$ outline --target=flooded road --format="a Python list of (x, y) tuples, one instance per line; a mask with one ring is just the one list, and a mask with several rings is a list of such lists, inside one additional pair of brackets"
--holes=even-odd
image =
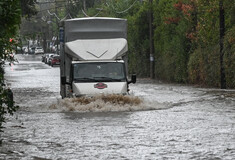
[(176, 159), (184, 160), (192, 159), (231, 160), (235, 158), (235, 90), (204, 89), (186, 86), (168, 84), (142, 79), (137, 81), (137, 84), (130, 86), (131, 92), (131, 97), (139, 97), (143, 102), (138, 105), (134, 105), (106, 104), (98, 100), (90, 104), (78, 106), (67, 100), (61, 100), (59, 93), (59, 67), (51, 67), (45, 64), (40, 61), (40, 56), (24, 55), (18, 55), (19, 62), (14, 65), (6, 67), (6, 77), (8, 84), (12, 87), (16, 103), (21, 107), (14, 116), (9, 118), (5, 125), (6, 129), (1, 135), (3, 143), (0, 149), (0, 159), (45, 160), (53, 160), (108, 159), (106, 160), (115, 159), (131, 160)]

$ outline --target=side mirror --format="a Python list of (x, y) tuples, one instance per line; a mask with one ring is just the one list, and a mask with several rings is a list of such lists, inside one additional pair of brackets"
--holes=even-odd
[(136, 82), (136, 75), (134, 73), (131, 77), (131, 81), (128, 81), (128, 84), (132, 83), (135, 84)]

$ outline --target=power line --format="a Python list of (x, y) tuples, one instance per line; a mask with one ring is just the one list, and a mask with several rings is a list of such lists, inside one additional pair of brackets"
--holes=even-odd
[[(111, 6), (114, 11), (119, 14), (125, 13), (126, 12), (130, 10), (135, 4), (138, 0), (135, 0), (128, 8), (122, 11), (117, 11), (114, 7), (112, 3), (111, 5), (107, 3), (105, 4), (109, 7)], [(58, 16), (54, 13), (51, 13), (49, 10), (57, 8), (62, 8), (65, 6), (57, 6), (55, 7), (43, 10), (38, 11), (41, 12), (47, 11), (49, 15), (53, 16), (51, 15), (53, 15), (59, 20), (60, 20)], [(88, 15), (85, 11), (85, 9), (81, 9), (82, 13), (87, 17), (91, 17), (91, 16)], [(94, 17), (98, 16), (103, 9), (104, 8), (100, 9), (98, 13), (93, 16), (92, 17)], [(42, 2), (38, 4), (55, 3), (55, 1), (54, 2)], [(72, 18), (70, 14), (67, 14), (65, 17), (70, 16), (68, 17)], [(56, 1), (57, 2), (66, 2), (64, 1)], [(77, 2), (78, 4), (78, 1), (74, 1)]]
[(88, 16), (84, 10), (83, 8), (82, 10), (83, 14), (87, 17), (91, 17), (89, 16)]
[[(85, 11), (86, 9), (85, 4), (86, 4), (84, 0), (83, 5), (83, 9), (81, 9), (83, 14), (87, 17), (90, 17)], [(100, 9), (98, 8), (96, 8), (100, 10), (97, 12), (99, 13), (97, 13), (93, 16), (92, 17), (94, 17), (98, 16), (103, 9), (103, 8)]]
[[(114, 11), (119, 14), (125, 13), (126, 12), (130, 10), (135, 4), (138, 0), (135, 0), (128, 8), (122, 11), (117, 11), (113, 5), (112, 3), (111, 5), (107, 3), (105, 4), (109, 7), (111, 6)], [(58, 6), (51, 8), (43, 10), (38, 11), (41, 12), (47, 11), (51, 16), (52, 14), (55, 16), (56, 16), (57, 20), (59, 18), (57, 17), (59, 16), (55, 15), (54, 15), (55, 13), (50, 13), (49, 9), (50, 10), (57, 8), (63, 8), (64, 6), (64, 5), (62, 6)], [(87, 17), (91, 17), (85, 12), (85, 9), (81, 9), (82, 13)], [(54, 2), (42, 2), (40, 3), (37, 4), (45, 4), (56, 3)], [(93, 16), (92, 17), (94, 17), (98, 16), (101, 12), (103, 9), (100, 9), (98, 13)], [(55, 1), (58, 2), (66, 2), (64, 1)], [(78, 3), (80, 2), (78, 1), (74, 1)], [(68, 16), (71, 17), (70, 13)]]
[(72, 17), (69, 12), (64, 18), (60, 19), (57, 15), (56, 13), (51, 13), (48, 9), (48, 13), (50, 16), (54, 16), (60, 21), (61, 21), (68, 18), (67, 17), (71, 18), (69, 19), (72, 19)]
[(59, 6), (51, 8), (38, 11), (39, 12), (45, 12), (43, 11), (51, 10), (57, 8), (61, 8), (65, 7), (64, 4), (63, 6)]
[(65, 1), (55, 1), (53, 2), (37, 2), (34, 4), (48, 4), (61, 2), (67, 2)]
[[(112, 6), (112, 8), (116, 13), (121, 14), (126, 12), (132, 8), (138, 0), (134, 0), (136, 1), (131, 5), (129, 5), (131, 6), (126, 9), (122, 11), (117, 11), (114, 7), (113, 5), (109, 5), (106, 1), (106, 5), (109, 6), (107, 7)], [(113, 2), (112, 1), (112, 3), (113, 3)]]
[[(82, 9), (82, 13), (87, 17), (91, 17), (83, 10), (85, 9)], [(98, 16), (103, 9), (100, 9), (98, 13), (93, 16), (92, 17), (96, 17)]]
[(66, 19), (67, 19), (68, 16), (70, 19), (73, 19), (71, 15), (70, 14), (69, 12), (65, 17), (60, 20), (62, 21)]
[(56, 13), (52, 13), (48, 10), (47, 10), (49, 15), (54, 16), (59, 20), (61, 19), (57, 16), (57, 14)]

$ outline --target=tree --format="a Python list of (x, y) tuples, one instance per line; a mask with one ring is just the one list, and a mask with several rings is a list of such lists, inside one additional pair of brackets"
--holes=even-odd
[[(223, 48), (224, 54), (224, 63), (226, 79), (226, 84), (228, 88), (235, 88), (235, 48), (235, 9), (235, 5), (231, 6), (232, 3), (227, 1), (226, 0), (226, 4), (224, 1), (224, 7), (226, 10), (225, 15), (225, 19), (227, 19), (226, 28), (227, 28), (225, 33), (224, 42), (224, 50)], [(233, 2), (235, 1), (233, 0), (228, 0)], [(228, 6), (230, 7), (227, 7)]]
[(20, 0), (21, 10), (21, 15), (27, 19), (32, 18), (30, 17), (34, 15), (38, 12), (37, 11), (35, 8), (35, 2), (32, 0)]
[(12, 53), (14, 49), (19, 42), (18, 36), (17, 35), (20, 23), (21, 23), (21, 16), (25, 16), (30, 17), (30, 15), (35, 14), (35, 13), (33, 6), (32, 8), (33, 0), (9, 0), (7, 1), (1, 1), (0, 4), (0, 130), (1, 132), (3, 128), (2, 125), (5, 121), (5, 117), (7, 113), (8, 114), (12, 115), (17, 109), (18, 108), (13, 100), (13, 94), (11, 90), (6, 86), (4, 76), (4, 69), (5, 61), (7, 60), (11, 63), (15, 61), (15, 60)]
[(5, 122), (5, 118), (6, 114), (11, 114), (12, 116), (13, 112), (15, 112), (17, 108), (14, 104), (12, 93), (10, 89), (6, 88), (4, 77), (4, 69), (3, 69), (5, 62), (5, 60), (10, 60), (8, 61), (13, 62), (14, 60), (13, 56), (11, 55), (12, 51), (16, 44), (17, 43), (15, 38), (17, 34), (17, 30), (20, 23), (21, 12), (20, 7), (20, 2), (17, 0), (12, 0), (10, 1), (6, 1), (0, 2), (0, 36), (0, 66), (0, 131), (2, 131), (2, 123)]
[(193, 26), (194, 10), (194, 3), (190, 1), (184, 0), (159, 0), (155, 2), (154, 9), (154, 15), (155, 33), (154, 37), (156, 66), (155, 67), (156, 73), (156, 77), (163, 80), (184, 83), (186, 83), (188, 75), (187, 72), (187, 65), (189, 57), (189, 53), (191, 48), (193, 39), (194, 39), (193, 32), (194, 24)]
[[(233, 30), (231, 28), (235, 25), (231, 23), (233, 23), (234, 16), (234, 6), (230, 4), (234, 4), (234, 0), (229, 0), (225, 1), (217, 0), (206, 1), (202, 0), (198, 0), (196, 6), (197, 4), (197, 23), (196, 27), (195, 42), (196, 46), (191, 55), (189, 61), (188, 66), (189, 76), (190, 82), (198, 84), (202, 84), (208, 86), (226, 88), (226, 81), (228, 81), (227, 87), (233, 87), (235, 82), (233, 81), (234, 74), (232, 70), (235, 70), (234, 66), (229, 64), (233, 64), (233, 55), (232, 50), (230, 46), (230, 41)], [(225, 27), (227, 32), (225, 32)], [(225, 47), (223, 46), (225, 42)]]

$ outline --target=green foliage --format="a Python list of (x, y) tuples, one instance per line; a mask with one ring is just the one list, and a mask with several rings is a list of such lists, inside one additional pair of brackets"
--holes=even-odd
[(154, 17), (156, 17), (154, 23), (156, 27), (154, 41), (155, 39), (155, 50), (156, 64), (155, 68), (156, 72), (156, 77), (169, 81), (183, 82), (187, 82), (187, 64), (191, 42), (191, 41), (187, 36), (188, 31), (190, 31), (192, 27), (192, 23), (187, 16), (183, 12), (180, 7), (179, 9), (173, 6), (179, 1), (175, 0), (159, 0), (154, 9)]
[[(69, 1), (67, 2), (65, 12), (68, 13), (74, 18), (90, 16), (90, 17), (99, 15), (100, 11), (100, 9), (102, 10), (101, 4), (102, 0), (82, 0), (80, 1), (71, 2)], [(64, 17), (66, 15), (65, 13)]]
[(10, 55), (12, 51), (13, 48), (15, 48), (17, 42), (16, 39), (14, 39), (10, 41), (11, 38), (15, 38), (16, 36), (18, 27), (20, 23), (21, 12), (20, 7), (20, 2), (17, 0), (9, 0), (11, 1), (6, 1), (0, 2), (0, 24), (1, 22), (0, 29), (0, 131), (2, 131), (2, 123), (5, 122), (5, 118), (6, 114), (11, 114), (12, 116), (13, 112), (15, 112), (17, 108), (14, 104), (10, 90), (7, 89), (5, 85), (4, 76), (4, 68), (3, 70), (5, 60), (9, 60), (10, 62), (14, 61), (14, 58)]
[(144, 5), (139, 4), (138, 6), (134, 6), (138, 8), (139, 9), (135, 11), (137, 12), (133, 12), (133, 15), (129, 15), (126, 17), (128, 21), (128, 35), (129, 55), (129, 69), (130, 73), (137, 73), (138, 76), (147, 77), (149, 73), (148, 71), (149, 67), (149, 31), (148, 12), (149, 6), (146, 4), (142, 4)]
[(194, 51), (189, 60), (188, 66), (189, 78), (189, 82), (194, 84), (198, 84), (206, 86), (220, 87), (220, 72), (219, 53), (219, 45), (217, 45), (215, 46), (205, 48), (199, 47)]
[(218, 0), (206, 1), (201, 0), (201, 1), (198, 2), (198, 17), (197, 28), (198, 42), (200, 46), (204, 46), (213, 45), (219, 42), (219, 4)]
[(36, 15), (37, 12), (35, 6), (35, 2), (32, 0), (20, 0), (21, 10), (21, 12), (22, 16), (26, 18), (27, 19), (31, 18), (33, 16), (31, 15)]
[(227, 86), (231, 88), (235, 88), (235, 26), (234, 26), (226, 33), (224, 43), (225, 43), (224, 54), (225, 52), (224, 58), (225, 70), (226, 74), (226, 78)]
[(196, 14), (197, 18), (195, 31), (196, 31), (195, 39), (194, 41), (195, 47), (192, 51), (193, 53), (190, 57), (188, 64), (188, 68), (189, 80), (190, 83), (205, 85), (217, 87), (219, 86), (220, 75), (219, 52), (219, 14), (219, 1), (215, 0), (209, 1), (200, 0), (195, 4), (197, 7)]
[[(220, 52), (219, 43), (220, 34), (219, 17), (219, 0), (215, 0), (209, 1), (199, 0), (197, 4), (197, 25), (196, 29), (197, 35), (195, 40), (196, 48), (193, 53), (190, 57), (188, 65), (189, 79), (191, 83), (201, 84), (209, 86), (218, 87), (220, 86), (220, 55), (219, 50)], [(233, 22), (234, 16), (233, 12), (235, 7), (230, 4), (234, 4), (234, 0), (227, 0), (229, 1), (224, 1), (226, 29), (229, 30), (225, 37), (225, 45), (224, 54), (225, 52), (224, 60), (226, 75), (227, 87), (234, 88), (235, 84), (234, 80), (235, 74), (234, 75), (235, 66), (233, 65), (234, 61), (234, 56), (232, 48), (232, 40), (234, 36), (234, 29), (229, 29), (234, 26)]]
[(15, 34), (18, 27), (19, 26), (15, 25), (20, 23), (20, 18), (21, 11), (19, 7), (19, 1), (15, 0), (10, 0), (12, 1), (6, 1), (0, 2), (0, 30), (1, 44), (3, 44), (3, 41), (9, 41), (9, 37), (10, 38)]

